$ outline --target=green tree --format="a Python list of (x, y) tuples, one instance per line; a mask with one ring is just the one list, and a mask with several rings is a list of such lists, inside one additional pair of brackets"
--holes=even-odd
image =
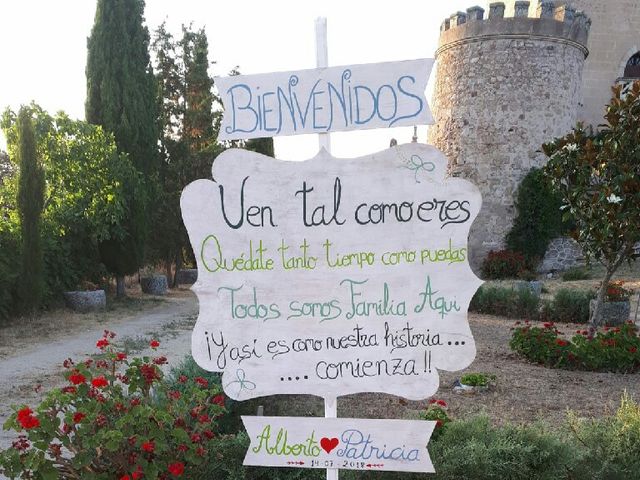
[(204, 30), (193, 31), (190, 27), (183, 26), (181, 39), (177, 40), (167, 31), (164, 22), (155, 33), (152, 45), (156, 60), (155, 64), (159, 111), (159, 127), (162, 132), (160, 142), (163, 158), (159, 170), (159, 179), (161, 200), (155, 216), (153, 242), (150, 246), (154, 259), (165, 264), (168, 278), (171, 278), (171, 266), (175, 261), (176, 271), (180, 270), (185, 252), (189, 251), (188, 237), (182, 221), (179, 202), (182, 189), (194, 179), (210, 177), (211, 164), (222, 148), (217, 142), (216, 113), (213, 108), (216, 98), (212, 93), (213, 81), (208, 72), (208, 42)]
[(22, 244), (22, 266), (18, 293), (21, 311), (26, 313), (36, 311), (42, 302), (44, 291), (44, 264), (40, 226), (42, 212), (44, 204), (44, 192), (45, 186), (44, 173), (38, 154), (33, 125), (30, 110), (26, 107), (22, 107), (18, 115), (17, 126), (17, 142), (18, 146), (16, 158), (19, 169), (17, 200), (17, 204), (20, 220)]
[(183, 26), (183, 37), (181, 42), (184, 70), (184, 96), (185, 104), (182, 136), (188, 147), (191, 154), (197, 154), (206, 150), (210, 146), (216, 142), (217, 134), (214, 130), (214, 115), (213, 108), (214, 96), (212, 90), (214, 83), (208, 72), (209, 65), (208, 54), (208, 40), (203, 28), (195, 32), (189, 28)]
[(157, 143), (158, 139), (157, 122), (156, 86), (148, 51), (149, 41), (148, 29), (143, 25), (144, 0), (98, 0), (94, 24), (88, 43), (88, 54), (86, 72), (87, 82), (86, 119), (91, 123), (103, 126), (106, 131), (113, 133), (119, 151), (127, 153), (133, 164), (146, 180), (147, 191), (135, 196), (130, 188), (127, 209), (129, 216), (123, 224), (129, 234), (118, 240), (112, 238), (104, 241), (100, 246), (101, 256), (108, 269), (116, 275), (118, 296), (124, 295), (124, 275), (133, 273), (142, 263), (144, 241), (148, 224), (145, 220), (150, 218), (150, 199), (154, 191), (153, 186), (158, 164)]
[[(76, 288), (81, 280), (99, 281), (105, 270), (100, 260), (99, 246), (108, 240), (119, 241), (129, 235), (125, 223), (129, 217), (127, 197), (142, 189), (142, 177), (125, 154), (119, 154), (112, 134), (105, 133), (102, 127), (71, 119), (61, 111), (53, 117), (36, 104), (31, 104), (28, 108), (35, 125), (37, 149), (40, 153), (46, 181), (42, 219), (43, 243), (45, 264), (46, 292), (48, 298), (56, 298), (62, 291)], [(4, 223), (0, 217), (0, 230), (11, 231), (14, 221), (16, 181), (7, 176), (0, 190), (0, 204), (6, 207)], [(18, 122), (15, 113), (7, 108), (0, 123), (7, 137), (11, 158), (15, 157), (18, 146)]]
[(633, 246), (640, 241), (640, 82), (635, 82), (627, 95), (623, 95), (620, 85), (613, 88), (614, 95), (605, 116), (607, 122), (597, 134), (590, 134), (580, 124), (567, 135), (543, 146), (545, 153), (551, 158), (544, 169), (563, 199), (566, 215), (572, 215), (576, 225), (576, 239), (583, 249), (587, 257), (599, 261), (605, 268), (605, 274), (598, 292), (596, 305), (590, 320), (593, 325), (600, 321), (600, 312), (609, 282), (615, 272), (624, 261), (633, 259)]

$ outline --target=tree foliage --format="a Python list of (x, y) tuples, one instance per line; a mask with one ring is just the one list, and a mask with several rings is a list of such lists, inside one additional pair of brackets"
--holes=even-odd
[(532, 168), (519, 185), (515, 204), (517, 213), (513, 226), (506, 238), (507, 247), (524, 255), (527, 263), (528, 268), (534, 268), (537, 261), (543, 258), (550, 241), (568, 230), (570, 222), (563, 221), (560, 211), (563, 201), (540, 169)]
[(88, 52), (86, 72), (87, 82), (86, 118), (89, 123), (100, 125), (108, 132), (113, 133), (119, 151), (128, 153), (133, 163), (139, 171), (146, 175), (153, 174), (157, 165), (156, 146), (157, 142), (155, 82), (149, 54), (149, 34), (143, 18), (145, 2), (141, 0), (98, 0), (94, 24), (88, 42)]
[(591, 319), (592, 324), (599, 320), (599, 313), (609, 280), (623, 262), (632, 258), (634, 245), (640, 241), (640, 82), (635, 82), (627, 95), (623, 95), (621, 85), (613, 88), (614, 95), (605, 115), (607, 122), (597, 134), (590, 134), (580, 124), (567, 135), (543, 146), (545, 152), (550, 158), (545, 170), (563, 199), (565, 211), (574, 218), (576, 225), (576, 239), (588, 257), (596, 260), (603, 264), (606, 270), (597, 299), (597, 305)]
[(162, 132), (160, 143), (163, 157), (159, 170), (160, 198), (159, 207), (155, 214), (153, 242), (151, 248), (154, 259), (169, 265), (175, 261), (178, 269), (185, 252), (189, 251), (188, 237), (181, 218), (180, 205), (180, 195), (185, 186), (197, 178), (209, 178), (213, 160), (223, 149), (217, 142), (218, 112), (213, 108), (217, 100), (212, 91), (213, 81), (208, 72), (208, 41), (203, 29), (195, 31), (190, 27), (183, 26), (181, 40), (176, 40), (163, 23), (155, 33), (152, 45), (155, 58), (159, 111), (158, 123)]
[(101, 257), (109, 270), (118, 278), (118, 294), (123, 294), (123, 276), (134, 272), (143, 261), (143, 249), (150, 216), (150, 199), (154, 191), (154, 181), (158, 165), (157, 142), (158, 138), (157, 121), (156, 86), (149, 56), (149, 32), (143, 24), (144, 0), (98, 0), (94, 24), (88, 43), (88, 54), (86, 72), (87, 82), (86, 119), (91, 123), (103, 126), (106, 131), (113, 133), (118, 150), (128, 154), (134, 166), (145, 178), (146, 191), (134, 196), (132, 188), (127, 189), (126, 196), (128, 217), (122, 224), (129, 234), (119, 239), (110, 238), (100, 244)]

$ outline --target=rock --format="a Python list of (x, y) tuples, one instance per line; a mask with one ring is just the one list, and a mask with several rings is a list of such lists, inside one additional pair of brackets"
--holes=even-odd
[(92, 291), (74, 291), (64, 292), (63, 295), (66, 305), (70, 308), (75, 311), (84, 313), (92, 311), (102, 310), (106, 308), (106, 294), (104, 290), (94, 290)]
[(177, 284), (194, 284), (197, 279), (197, 269), (185, 269), (178, 271), (176, 278), (177, 278)]
[(140, 281), (142, 292), (153, 295), (165, 295), (167, 291), (168, 287), (167, 277), (164, 275), (154, 275), (150, 277), (143, 277)]

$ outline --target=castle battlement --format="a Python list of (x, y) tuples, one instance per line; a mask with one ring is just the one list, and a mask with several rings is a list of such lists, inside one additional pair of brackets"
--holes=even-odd
[(476, 6), (469, 8), (464, 12), (458, 11), (442, 22), (440, 40), (436, 56), (443, 50), (461, 44), (495, 38), (532, 39), (570, 43), (582, 50), (587, 57), (587, 42), (591, 21), (584, 13), (564, 4), (556, 7), (553, 1), (544, 0), (539, 3), (533, 16), (529, 16), (530, 1), (515, 1), (514, 17), (505, 17), (505, 2), (490, 3), (488, 16), (483, 8)]

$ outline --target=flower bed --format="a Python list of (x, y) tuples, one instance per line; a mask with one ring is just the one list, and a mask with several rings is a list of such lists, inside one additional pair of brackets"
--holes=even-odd
[(619, 327), (613, 328), (605, 327), (603, 331), (597, 331), (593, 329), (576, 331), (575, 335), (569, 340), (564, 339), (553, 323), (546, 323), (541, 327), (533, 326), (526, 321), (523, 325), (518, 322), (509, 345), (516, 352), (533, 362), (556, 368), (575, 369), (591, 371), (603, 371), (625, 373), (632, 373), (640, 371), (640, 340), (636, 327), (632, 322), (628, 322)]
[[(50, 391), (39, 407), (19, 406), (4, 426), (20, 433), (12, 448), (0, 453), (0, 472), (11, 478), (79, 478), (90, 480), (112, 478), (121, 480), (190, 478), (205, 461), (217, 430), (216, 419), (225, 412), (225, 397), (204, 378), (180, 378), (185, 388), (181, 391), (167, 388), (160, 366), (168, 362), (164, 356), (130, 358), (112, 343), (115, 334), (107, 330), (96, 344), (99, 354), (78, 364), (69, 359), (64, 362), (67, 386)], [(149, 345), (155, 349), (160, 344), (154, 339)]]

